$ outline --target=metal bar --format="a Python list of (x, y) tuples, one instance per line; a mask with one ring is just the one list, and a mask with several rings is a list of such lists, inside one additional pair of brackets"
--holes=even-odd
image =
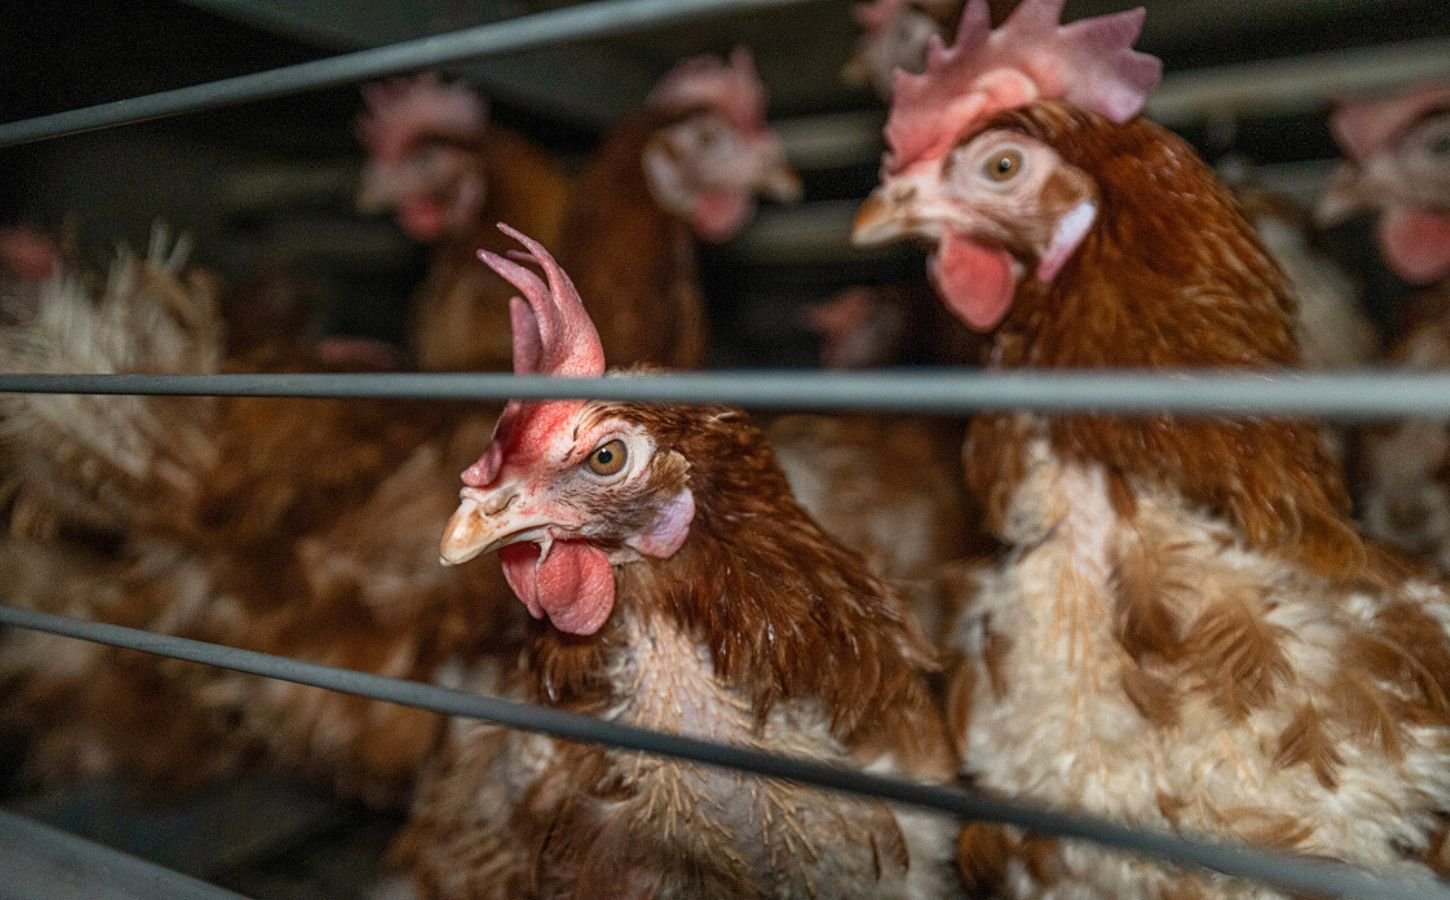
[(962, 415), (980, 411), (1026, 410), (1046, 413), (1240, 415), (1268, 415), (1366, 421), (1411, 417), (1450, 418), (1450, 373), (1371, 371), (1342, 374), (1293, 372), (1163, 371), (983, 371), (963, 369), (825, 373), (809, 370), (734, 371), (710, 374), (637, 375), (584, 379), (494, 374), (238, 374), (210, 375), (0, 374), (0, 393), (45, 393), (365, 398), (500, 401), (507, 399), (584, 399), (691, 404), (724, 404), (767, 409), (869, 410), (937, 415)]
[(241, 896), (47, 826), (0, 811), (0, 900), (211, 900), (242, 900)]
[(1286, 890), (1369, 900), (1450, 900), (1450, 887), (1393, 881), (1352, 866), (1181, 837), (1167, 832), (1136, 829), (1094, 816), (1055, 809), (1034, 803), (1000, 799), (952, 788), (916, 782), (621, 724), (565, 711), (165, 635), (0, 605), (0, 623), (253, 674), (433, 711), (445, 715), (472, 718), (573, 741), (655, 754), (917, 807), (959, 818), (1017, 826), (1031, 832), (1082, 840), (1175, 863), (1201, 866), (1224, 874), (1261, 881)]
[(1386, 45), (1361, 47), (1287, 58), (1172, 73), (1147, 101), (1146, 116), (1170, 127), (1188, 124), (1213, 116), (1283, 115), (1324, 110), (1328, 98), (1341, 95), (1382, 91), (1417, 81), (1450, 76), (1450, 38), (1433, 37)]
[(285, 67), (0, 125), (0, 147), (336, 86), (409, 71), (568, 42), (633, 32), (715, 16), (776, 8), (823, 0), (613, 0), (575, 5), (458, 31)]

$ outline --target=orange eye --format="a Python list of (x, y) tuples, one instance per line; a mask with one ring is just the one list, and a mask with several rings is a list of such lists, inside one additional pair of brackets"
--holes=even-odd
[(587, 459), (586, 464), (591, 472), (600, 476), (613, 476), (622, 471), (627, 459), (627, 452), (623, 440), (615, 439), (595, 449)]
[(1014, 148), (1010, 148), (993, 153), (988, 159), (984, 166), (984, 172), (989, 179), (998, 182), (1004, 182), (1013, 178), (1022, 170), (1023, 158), (1021, 151)]

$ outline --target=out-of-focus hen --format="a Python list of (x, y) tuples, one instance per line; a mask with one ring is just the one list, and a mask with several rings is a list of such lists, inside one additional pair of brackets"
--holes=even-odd
[[(1355, 533), (1343, 480), (1311, 423), (1252, 419), (998, 415), (975, 418), (964, 453), (968, 481), (1009, 552), (977, 576), (975, 594), (952, 639), (965, 660), (954, 685), (949, 719), (965, 751), (965, 772), (983, 788), (1088, 809), (1141, 824), (1219, 834), (1267, 846), (1377, 866), (1427, 880), (1444, 867), (1442, 818), (1450, 808), (1450, 645), (1445, 591)], [(993, 367), (1061, 370), (1184, 367), (1279, 368), (1298, 365), (1291, 292), (1231, 196), (1182, 140), (1137, 116), (1161, 66), (1130, 48), (1143, 24), (1141, 9), (1060, 26), (1061, 0), (1025, 0), (999, 30), (989, 30), (986, 3), (973, 0), (952, 46), (933, 49), (924, 75), (897, 77), (882, 185), (857, 216), (856, 239), (872, 243), (912, 234), (932, 242), (931, 276), (943, 301), (971, 326), (994, 334)], [(973, 881), (1011, 896), (1267, 896), (1268, 890), (979, 825), (964, 829), (959, 845), (961, 868)]]
[[(447, 483), (491, 429), (492, 418), (429, 404), (254, 398), (167, 398), (6, 395), (0, 413), (12, 539), (0, 584), (6, 602), (406, 678), (431, 679), (507, 633), (506, 595), (496, 569), (442, 570), (436, 566), (437, 522), (457, 500)], [(6, 721), (38, 744), (30, 771), (41, 780), (102, 771), (154, 777), (173, 785), (229, 770), (262, 754), (273, 767), (303, 772), (375, 803), (399, 803), (443, 723), (430, 714), (287, 684), (43, 637), (11, 636), (0, 659), (8, 684)], [(120, 260), (100, 296), (65, 272), (47, 283), (35, 318), (0, 333), (0, 367), (12, 372), (220, 371), (224, 341), (212, 286), (188, 278), (162, 248), (148, 260)]]
[(753, 217), (758, 194), (781, 202), (799, 200), (801, 186), (765, 116), (767, 98), (749, 53), (741, 47), (725, 62), (711, 56), (685, 61), (662, 78), (641, 110), (614, 127), (579, 177), (572, 194), (559, 255), (580, 286), (612, 361), (622, 365), (646, 363), (674, 368), (695, 368), (704, 363), (709, 330), (696, 262), (695, 239), (719, 243), (736, 235)]
[(409, 346), (419, 366), (432, 370), (506, 370), (509, 364), (507, 298), (494, 283), (480, 275), (474, 254), (479, 247), (503, 249), (493, 224), (502, 219), (520, 224), (550, 243), (557, 242), (569, 190), (569, 179), (556, 162), (523, 136), (488, 121), (486, 105), (475, 93), (460, 85), (447, 85), (431, 74), (373, 84), (363, 91), (368, 110), (358, 124), (359, 137), (369, 155), (357, 202), (364, 211), (392, 210), (406, 234), (433, 247), (427, 275), (411, 301)]
[[(823, 534), (793, 500), (762, 436), (740, 410), (560, 401), (509, 405), (491, 444), (463, 476), (462, 501), (446, 529), (441, 552), (453, 564), (498, 550), (509, 584), (539, 622), (523, 654), (478, 669), (472, 686), (622, 722), (933, 779), (950, 776), (951, 750), (926, 688), (932, 655), (905, 606), (850, 552)], [(469, 724), (456, 726), (439, 769), (416, 805), (398, 852), (425, 897), (642, 896), (940, 896), (950, 879), (950, 826), (924, 815), (687, 764)], [(514, 258), (542, 266), (548, 281), (502, 256), (483, 257), (527, 298), (513, 301), (517, 371), (585, 377), (604, 373), (603, 348), (573, 285), (543, 247), (510, 230), (529, 250)]]
[[(1389, 365), (1415, 369), (1450, 369), (1450, 84), (1425, 84), (1393, 96), (1345, 103), (1336, 112), (1331, 124), (1349, 159), (1340, 168), (1320, 205), (1320, 218), (1333, 223), (1358, 213), (1375, 212), (1381, 216), (1377, 235), (1386, 261), (1400, 277), (1425, 289), (1410, 299), (1397, 317), (1399, 334), (1388, 357)], [(1442, 567), (1450, 566), (1450, 428), (1443, 422), (1418, 420), (1366, 430), (1358, 467), (1360, 498), (1368, 531), (1407, 550), (1435, 560)]]

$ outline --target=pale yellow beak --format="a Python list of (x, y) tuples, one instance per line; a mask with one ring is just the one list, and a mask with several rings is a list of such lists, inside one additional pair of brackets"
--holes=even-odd
[(883, 184), (875, 190), (859, 207), (854, 218), (851, 240), (854, 245), (862, 248), (879, 246), (900, 240), (913, 234), (913, 217), (908, 208), (909, 198), (903, 198), (901, 192)]
[(554, 523), (540, 515), (525, 515), (518, 512), (521, 497), (517, 490), (507, 488), (485, 491), (465, 487), (461, 492), (461, 502), (445, 527), (440, 547), (441, 561), (447, 565), (457, 565), (514, 543), (542, 539), (545, 528)]
[(1357, 167), (1346, 163), (1339, 166), (1331, 177), (1328, 188), (1317, 204), (1315, 211), (1316, 222), (1322, 227), (1330, 227), (1341, 223), (1363, 212), (1369, 211), (1373, 205), (1368, 199), (1362, 171)]

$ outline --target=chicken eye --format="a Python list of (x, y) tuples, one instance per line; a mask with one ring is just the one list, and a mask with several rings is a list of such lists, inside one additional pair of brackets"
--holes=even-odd
[(1023, 158), (1022, 152), (1014, 148), (1010, 148), (993, 153), (984, 165), (984, 174), (994, 182), (1004, 182), (1013, 178), (1022, 170)]
[(602, 476), (610, 476), (618, 474), (623, 468), (627, 459), (627, 452), (623, 440), (615, 439), (597, 448), (591, 453), (586, 462), (587, 466), (592, 473)]

